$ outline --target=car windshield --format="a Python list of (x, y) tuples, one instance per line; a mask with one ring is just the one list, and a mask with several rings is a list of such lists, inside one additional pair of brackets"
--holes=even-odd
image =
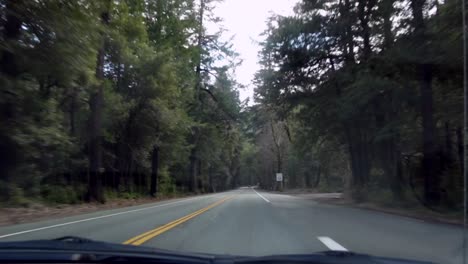
[(248, 256), (310, 254), (327, 251), (348, 252), (383, 257), (451, 264), (468, 264), (468, 244), (464, 228), (466, 217), (465, 139), (467, 132), (464, 116), (466, 83), (465, 2), (453, 0), (31, 0), (0, 0), (0, 262), (2, 242), (55, 239), (70, 236), (112, 243), (149, 247), (177, 252)]

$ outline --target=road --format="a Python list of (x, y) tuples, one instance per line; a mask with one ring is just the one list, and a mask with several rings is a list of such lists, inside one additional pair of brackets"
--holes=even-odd
[(387, 256), (432, 261), (438, 263), (462, 263), (462, 228), (454, 226), (430, 223), (404, 217), (360, 209), (321, 204), (309, 199), (286, 195), (265, 192), (247, 188), (232, 191), (105, 211), (64, 218), (10, 226), (0, 227), (0, 241), (40, 239), (49, 239), (65, 236), (79, 236), (97, 240), (146, 246), (179, 251), (242, 255), (300, 254), (328, 250), (345, 250), (381, 256)]

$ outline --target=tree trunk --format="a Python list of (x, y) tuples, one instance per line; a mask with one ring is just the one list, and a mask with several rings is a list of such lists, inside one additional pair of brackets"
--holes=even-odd
[(453, 150), (452, 145), (453, 147), (452, 138), (452, 134), (450, 128), (450, 124), (447, 120), (445, 123), (445, 158), (448, 164), (446, 165), (449, 166), (450, 166), (453, 161)]
[(355, 189), (360, 189), (366, 185), (369, 178), (371, 164), (369, 150), (369, 143), (367, 137), (363, 131), (360, 123), (355, 123), (346, 125), (346, 135), (348, 143), (348, 148), (350, 157), (352, 173), (352, 177), (351, 186)]
[[(11, 42), (15, 42), (19, 39), (21, 32), (21, 26), (22, 22), (20, 19), (19, 14), (21, 13), (22, 5), (23, 0), (8, 0), (5, 4), (5, 22), (3, 25), (3, 38), (4, 44), (11, 44)], [(3, 48), (1, 56), (1, 72), (13, 79), (18, 76), (19, 72), (17, 61), (14, 53), (11, 49), (7, 49)]]
[(190, 191), (195, 193), (198, 192), (197, 179), (197, 162), (196, 151), (195, 147), (194, 147), (191, 152), (190, 159), (189, 177), (190, 183)]
[(89, 143), (89, 165), (90, 173), (89, 177), (88, 196), (88, 200), (95, 201), (104, 202), (101, 179), (102, 163), (101, 135), (103, 98), (103, 92), (102, 87), (98, 87), (97, 91), (92, 95), (90, 102), (91, 115), (90, 118), (90, 127), (89, 134), (90, 138)]
[(197, 159), (198, 162), (197, 167), (197, 176), (200, 177), (201, 177), (202, 173), (202, 163), (201, 159)]
[[(105, 39), (99, 49), (97, 56), (96, 77), (100, 82), (95, 92), (91, 95), (90, 104), (90, 110), (91, 110), (89, 122), (90, 127), (89, 128), (89, 171), (90, 169), (89, 177), (88, 196), (88, 200), (104, 203), (105, 201), (102, 188), (102, 181), (101, 177), (103, 168), (102, 165), (102, 120), (104, 97), (103, 99), (104, 73), (105, 51)], [(101, 15), (101, 21), (103, 25), (108, 25), (109, 21), (109, 10), (105, 10)]]
[(75, 136), (76, 129), (75, 128), (75, 117), (77, 105), (77, 92), (75, 87), (73, 88), (72, 89), (71, 99), (70, 103), (69, 114), (70, 130), (69, 132), (71, 136)]
[(401, 169), (401, 162), (400, 153), (397, 149), (394, 135), (392, 135), (391, 138), (385, 140), (384, 144), (383, 142), (384, 149), (381, 149), (381, 151), (385, 152), (387, 157), (385, 160), (382, 160), (384, 166), (383, 166), (386, 178), (390, 180), (390, 185), (394, 198), (398, 199), (402, 198), (403, 193), (402, 192), (402, 185), (403, 181)]
[(344, 46), (345, 56), (345, 60), (347, 64), (354, 63), (355, 60), (354, 55), (354, 47), (353, 32), (352, 28), (353, 22), (353, 17), (352, 17), (350, 12), (352, 8), (350, 1), (351, 0), (344, 0), (344, 5), (340, 5), (340, 12), (345, 22), (344, 40), (345, 40)]
[[(356, 117), (357, 122), (351, 123), (344, 121), (343, 124), (347, 140), (352, 172), (352, 178), (351, 185), (355, 190), (359, 190), (366, 184), (369, 177), (371, 165), (369, 150), (369, 139), (367, 138), (367, 134), (364, 128), (367, 120), (363, 119), (360, 117)], [(348, 66), (355, 64), (354, 43), (354, 33), (352, 27), (354, 23), (354, 16), (352, 13), (354, 3), (349, 0), (343, 0), (344, 4), (340, 2), (340, 13), (345, 25), (343, 33), (343, 52), (345, 55), (345, 64)], [(362, 33), (364, 38), (368, 38), (364, 42), (365, 46), (364, 57), (366, 60), (370, 55), (370, 30), (368, 27), (368, 13), (370, 9), (366, 12), (366, 4), (364, 0), (361, 0), (361, 13), (358, 9), (358, 15), (362, 14), (361, 19)], [(341, 97), (341, 92), (337, 84), (337, 95)]]
[[(438, 175), (436, 146), (433, 102), (432, 81), (433, 70), (431, 65), (425, 62), (418, 64), (420, 79), (420, 99), (423, 130), (423, 150), (422, 171), (424, 179), (424, 199), (427, 204), (434, 205), (438, 204), (440, 201), (440, 194), (439, 190), (440, 180)], [(426, 44), (429, 41), (423, 14), (423, 8), (426, 0), (412, 0), (411, 5), (413, 16), (413, 23), (416, 35), (419, 39), (420, 42), (421, 56), (424, 57), (428, 56)], [(426, 58), (420, 58), (420, 60), (424, 60)]]
[(251, 186), (254, 185), (253, 181), (252, 172), (253, 170), (252, 165), (249, 165), (248, 174), (248, 182), (249, 184), (247, 185)]
[(122, 89), (122, 77), (123, 67), (121, 62), (120, 61), (121, 58), (118, 58), (117, 64), (116, 67), (116, 75), (117, 73), (116, 80), (116, 89), (117, 91), (121, 91)]
[[(195, 110), (196, 114), (198, 114), (200, 106), (200, 91), (202, 84), (201, 71), (203, 46), (203, 37), (204, 39), (203, 30), (203, 23), (205, 7), (205, 0), (200, 0), (200, 5), (198, 21), (198, 32), (197, 42), (198, 54), (196, 70), (195, 75), (196, 73), (195, 100), (196, 107)], [(194, 147), (192, 148), (190, 158), (189, 176), (190, 186), (190, 190), (193, 192), (198, 192), (198, 183), (197, 178), (198, 168), (197, 170), (198, 160), (196, 154), (196, 145), (199, 131), (198, 129), (194, 129), (191, 141)]]
[(281, 173), (282, 171), (282, 159), (280, 150), (278, 147), (277, 156), (277, 173)]
[(197, 104), (198, 106), (198, 101), (200, 100), (200, 96), (201, 82), (202, 82), (201, 77), (201, 66), (202, 62), (203, 44), (204, 35), (203, 32), (204, 32), (203, 25), (205, 6), (205, 0), (200, 0), (200, 6), (198, 22), (198, 37), (197, 41), (198, 53), (198, 60), (196, 70), (196, 76), (197, 80), (196, 89), (196, 98)]
[(393, 5), (394, 0), (384, 0), (382, 1), (382, 5), (383, 13), (382, 11), (383, 21), (384, 43), (384, 50), (389, 50), (393, 45), (394, 39), (392, 31), (392, 27), (393, 27), (392, 23), (391, 18), (394, 12)]
[(150, 189), (150, 194), (152, 197), (156, 197), (157, 191), (158, 172), (159, 168), (159, 151), (160, 151), (159, 147), (155, 145), (153, 148), (152, 155), (152, 164), (151, 162), (152, 168), (151, 176)]
[(436, 148), (434, 114), (432, 88), (432, 66), (426, 64), (421, 66), (421, 107), (423, 123), (423, 166), (422, 171), (424, 178), (425, 191), (424, 193), (425, 201), (429, 204), (438, 204), (440, 200), (440, 194), (439, 189), (440, 181), (438, 173), (439, 171), (437, 167), (437, 157)]
[[(14, 92), (16, 79), (20, 72), (14, 52), (4, 47), (10, 45), (15, 46), (21, 35), (21, 26), (22, 22), (17, 14), (21, 12), (23, 0), (10, 0), (4, 3), (3, 10), (4, 22), (1, 26), (2, 32), (2, 52), (0, 55), (0, 69), (3, 76), (12, 79), (11, 85), (1, 87), (2, 97), (0, 109), (0, 178), (7, 182), (11, 180), (11, 173), (17, 165), (17, 158), (19, 155), (16, 142), (11, 137), (9, 132), (15, 123), (15, 109), (13, 101), (17, 99)], [(4, 84), (9, 82), (2, 82)]]
[(236, 167), (235, 168), (233, 176), (234, 175), (232, 190), (233, 189), (239, 186), (240, 182), (240, 164), (239, 166), (236, 160), (235, 165)]
[[(402, 197), (402, 185), (403, 179), (400, 172), (401, 168), (400, 151), (397, 145), (398, 139), (399, 138), (397, 130), (391, 127), (388, 131), (389, 135), (387, 135), (376, 142), (376, 156), (384, 173), (385, 180), (389, 183), (394, 197), (398, 199)], [(381, 130), (384, 129), (387, 124), (392, 122), (393, 118), (397, 115), (396, 111), (391, 106), (386, 106), (385, 101), (393, 101), (393, 94), (390, 92), (387, 97), (377, 97), (374, 103), (375, 122), (377, 129)]]
[(202, 174), (202, 160), (198, 158), (197, 159), (197, 186), (200, 192), (201, 191), (203, 194), (205, 191), (205, 185), (203, 181)]
[(319, 165), (317, 169), (317, 173), (315, 181), (313, 187), (316, 188), (319, 186), (321, 178), (321, 166)]
[[(277, 164), (276, 165), (276, 173), (282, 173), (282, 157), (280, 139), (280, 135), (276, 132), (274, 127), (273, 120), (270, 120), (270, 126), (272, 135), (273, 143), (274, 141), (276, 160)], [(283, 177), (283, 181), (280, 182), (279, 185), (278, 189), (281, 191), (283, 190), (283, 183), (284, 179)], [(275, 186), (277, 186), (277, 185), (276, 178), (275, 179)]]
[(369, 21), (370, 13), (372, 9), (373, 5), (371, 1), (365, 0), (359, 0), (358, 12), (358, 16), (360, 21), (361, 29), (361, 35), (363, 39), (363, 61), (368, 60), (371, 54), (370, 35), (370, 29), (368, 21)]
[(213, 168), (211, 164), (208, 167), (208, 176), (209, 186), (211, 190), (211, 192), (215, 193), (216, 191), (216, 189), (214, 185), (213, 178)]
[(125, 167), (125, 166), (122, 156), (123, 158), (123, 145), (121, 141), (123, 139), (119, 138), (118, 137), (116, 144), (115, 150), (115, 155), (116, 157), (114, 161), (114, 168), (116, 168), (115, 182), (115, 186), (114, 187), (116, 191), (120, 191), (120, 186), (122, 182), (123, 175), (123, 171)]
[(305, 171), (307, 172), (304, 172), (304, 182), (306, 187), (308, 188), (312, 186), (311, 183), (310, 175), (309, 171)]
[(458, 158), (460, 166), (460, 171), (463, 172), (464, 170), (464, 145), (463, 132), (463, 128), (459, 126), (456, 130), (457, 146), (457, 150)]
[(224, 172), (226, 176), (226, 177), (223, 188), (225, 190), (232, 187), (233, 177), (232, 173), (231, 168), (230, 168), (226, 166), (224, 168)]

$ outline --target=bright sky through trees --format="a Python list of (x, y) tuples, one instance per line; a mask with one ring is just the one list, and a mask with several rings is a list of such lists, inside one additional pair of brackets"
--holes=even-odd
[[(253, 88), (251, 81), (255, 72), (259, 69), (257, 56), (260, 49), (258, 42), (263, 39), (260, 35), (266, 28), (266, 20), (271, 14), (292, 15), (294, 6), (298, 0), (225, 0), (219, 3), (213, 13), (224, 20), (222, 23), (227, 31), (223, 34), (226, 40), (235, 35), (232, 41), (234, 49), (240, 54), (240, 57), (243, 61), (242, 65), (236, 69), (236, 80), (247, 87), (247, 88), (240, 91), (240, 98), (243, 100), (250, 96), (250, 103), (253, 103), (252, 99), (253, 93)], [(209, 29), (213, 29), (211, 26)]]

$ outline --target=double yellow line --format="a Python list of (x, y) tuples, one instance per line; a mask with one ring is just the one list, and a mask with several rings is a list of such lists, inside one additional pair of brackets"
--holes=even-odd
[(235, 196), (230, 196), (223, 199), (208, 206), (188, 215), (168, 223), (155, 229), (149, 231), (132, 238), (124, 242), (124, 244), (140, 245), (153, 238), (191, 219), (219, 205), (228, 200), (233, 198)]

